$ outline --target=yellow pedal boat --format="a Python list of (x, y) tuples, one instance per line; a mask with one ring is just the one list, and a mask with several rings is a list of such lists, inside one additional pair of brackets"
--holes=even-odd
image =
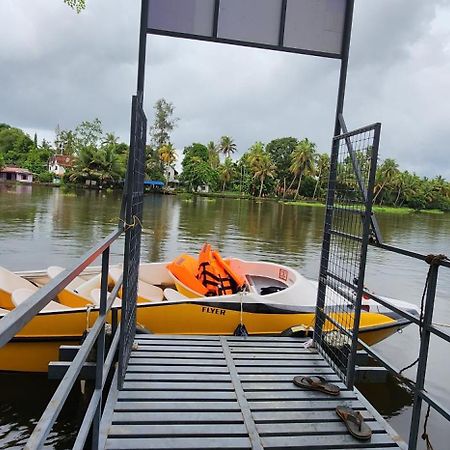
[[(140, 265), (138, 293), (137, 322), (151, 333), (166, 334), (232, 335), (241, 323), (250, 335), (278, 335), (294, 327), (310, 334), (314, 326), (317, 283), (304, 277), (291, 268), (275, 263), (246, 261), (238, 258), (228, 258), (226, 263), (245, 280), (245, 287), (239, 292), (230, 295), (202, 296), (188, 287), (168, 270), (168, 262), (156, 263), (144, 263)], [(10, 371), (45, 372), (49, 362), (58, 360), (58, 350), (61, 345), (79, 344), (83, 335), (94, 323), (98, 315), (99, 305), (100, 267), (91, 267), (74, 280), (45, 308), (36, 316), (6, 345), (0, 349), (0, 371)], [(0, 319), (63, 269), (52, 266), (46, 270), (12, 273), (0, 267)], [(370, 346), (379, 342), (406, 326), (409, 322), (371, 300), (365, 299), (360, 324), (360, 338)], [(417, 307), (402, 301), (383, 298), (403, 310), (417, 315)], [(111, 266), (109, 273), (112, 282), (120, 276), (121, 266)], [(121, 300), (117, 299), (113, 307), (120, 310)], [(339, 314), (333, 318), (339, 321)]]

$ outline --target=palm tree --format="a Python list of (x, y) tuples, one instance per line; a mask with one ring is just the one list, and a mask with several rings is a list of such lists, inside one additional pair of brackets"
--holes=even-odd
[(108, 146), (115, 147), (118, 143), (119, 138), (112, 132), (108, 132), (110, 133), (107, 133), (102, 141), (102, 145), (104, 146)]
[(164, 166), (169, 166), (175, 162), (177, 158), (176, 150), (175, 150), (174, 146), (170, 143), (161, 146), (158, 151), (159, 157)]
[(251, 158), (249, 159), (252, 172), (253, 172), (253, 178), (256, 178), (260, 180), (259, 198), (261, 197), (264, 184), (264, 182), (267, 177), (274, 178), (276, 169), (276, 165), (272, 161), (269, 154), (265, 152), (261, 152), (257, 150)]
[[(315, 153), (316, 145), (312, 142), (305, 138), (296, 146), (292, 154), (292, 162), (290, 167), (290, 171), (294, 174), (294, 180), (298, 175), (299, 180), (294, 198), (294, 200), (297, 199), (299, 192), (302, 179), (303, 175), (306, 174), (312, 175), (314, 172), (314, 165)], [(289, 188), (290, 188), (293, 182), (292, 182)]]
[(223, 181), (223, 187), (222, 191), (225, 191), (226, 184), (230, 182), (234, 175), (235, 171), (235, 167), (233, 162), (231, 158), (227, 157), (224, 162), (223, 165), (220, 166), (219, 171), (221, 181)]
[(375, 195), (373, 199), (373, 203), (375, 203), (380, 194), (385, 187), (385, 186), (394, 181), (399, 172), (398, 165), (394, 159), (387, 158), (382, 164), (377, 171), (376, 176), (376, 182), (374, 190), (375, 191)]
[(214, 141), (210, 141), (207, 145), (208, 154), (208, 158), (210, 166), (212, 169), (216, 169), (220, 166), (220, 161), (218, 153), (218, 148)]
[(324, 175), (328, 174), (330, 166), (330, 156), (326, 153), (322, 154), (320, 154), (316, 162), (317, 180), (313, 194), (313, 199), (315, 198), (316, 192), (319, 185), (320, 184), (322, 184), (322, 180), (324, 177)]
[(232, 138), (228, 136), (222, 136), (220, 140), (219, 147), (219, 151), (225, 155), (225, 157), (228, 157), (236, 151), (236, 144), (234, 143)]

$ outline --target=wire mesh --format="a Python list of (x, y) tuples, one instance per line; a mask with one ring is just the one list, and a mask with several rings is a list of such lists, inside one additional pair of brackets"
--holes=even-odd
[(314, 336), (316, 345), (348, 386), (353, 386), (354, 374), (354, 365), (357, 343), (364, 275), (371, 220), (371, 214), (380, 129), (380, 124), (376, 124), (337, 136), (333, 140), (330, 168), (330, 174), (320, 271)]
[(129, 357), (134, 340), (136, 325), (136, 300), (137, 296), (140, 255), (144, 190), (145, 162), (145, 154), (147, 121), (142, 106), (141, 97), (133, 96), (130, 147), (122, 210), (126, 218), (122, 218), (125, 224), (125, 241), (122, 302), (121, 330), (119, 353), (119, 374), (118, 378), (119, 388), (122, 386)]

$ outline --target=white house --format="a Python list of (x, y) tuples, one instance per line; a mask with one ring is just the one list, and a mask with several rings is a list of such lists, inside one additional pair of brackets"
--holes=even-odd
[(59, 177), (63, 176), (67, 169), (72, 167), (74, 162), (73, 156), (65, 155), (55, 155), (50, 158), (48, 166), (48, 171)]

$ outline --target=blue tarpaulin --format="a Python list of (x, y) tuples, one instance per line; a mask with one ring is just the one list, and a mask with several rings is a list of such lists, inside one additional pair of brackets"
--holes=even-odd
[(152, 180), (148, 180), (144, 181), (144, 186), (162, 187), (164, 186), (164, 182), (160, 181)]

